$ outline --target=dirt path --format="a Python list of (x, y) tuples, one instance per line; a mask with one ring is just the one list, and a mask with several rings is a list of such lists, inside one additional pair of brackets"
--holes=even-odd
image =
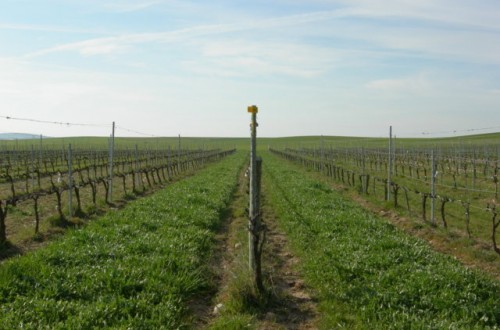
[[(265, 302), (256, 308), (252, 306), (248, 310), (238, 311), (242, 314), (249, 314), (253, 316), (252, 327), (259, 329), (316, 329), (317, 318), (318, 314), (315, 300), (299, 274), (298, 266), (301, 262), (290, 251), (289, 245), (286, 237), (277, 224), (277, 219), (264, 193), (262, 199), (262, 206), (263, 220), (267, 228), (267, 240), (264, 247), (263, 258), (263, 273), (266, 289), (270, 293)], [(195, 316), (194, 328), (211, 328), (220, 316), (217, 305), (224, 309), (235, 300), (234, 294), (248, 295), (248, 285), (247, 255), (247, 215), (245, 210), (248, 206), (247, 179), (242, 172), (239, 178), (239, 182), (232, 201), (217, 237), (218, 245), (216, 252), (211, 264), (214, 274), (218, 292), (209, 292), (203, 297), (198, 297), (192, 304), (191, 309)]]
[(231, 265), (234, 261), (234, 256), (236, 252), (241, 247), (235, 243), (239, 239), (235, 236), (237, 233), (237, 227), (244, 225), (246, 219), (244, 216), (246, 199), (245, 174), (243, 170), (239, 175), (239, 179), (230, 204), (221, 216), (222, 220), (221, 224), (216, 235), (217, 244), (213, 258), (210, 261), (210, 269), (214, 279), (213, 288), (201, 296), (196, 297), (190, 304), (191, 313), (194, 315), (193, 328), (198, 329), (208, 328), (216, 316), (214, 309), (216, 305), (226, 300), (227, 293), (225, 290), (230, 280), (231, 274)]
[(316, 325), (318, 317), (316, 302), (312, 295), (311, 290), (305, 284), (299, 272), (300, 260), (291, 253), (288, 241), (286, 236), (279, 228), (277, 224), (277, 219), (264, 194), (263, 196), (263, 214), (268, 231), (264, 255), (264, 270), (265, 274), (272, 286), (276, 302), (269, 306), (269, 311), (264, 315), (264, 319), (258, 327), (262, 329), (317, 329)]

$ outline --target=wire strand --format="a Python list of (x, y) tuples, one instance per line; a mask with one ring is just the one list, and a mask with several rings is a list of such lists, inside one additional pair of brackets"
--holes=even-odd
[(500, 129), (500, 126), (492, 126), (494, 127), (476, 128), (467, 129), (457, 130), (446, 131), (436, 132), (421, 132), (422, 135), (428, 135), (447, 134), (452, 133), (454, 134), (462, 132), (471, 132), (489, 130), (496, 129)]
[(117, 129), (122, 129), (120, 130), (126, 131), (132, 133), (139, 134), (144, 136), (153, 137), (159, 137), (159, 136), (142, 132), (135, 130), (130, 129), (120, 126), (116, 126)]
[(8, 120), (25, 121), (39, 123), (52, 124), (68, 126), (77, 126), (98, 127), (107, 127), (110, 125), (99, 124), (79, 123), (67, 122), (51, 121), (43, 120), (28, 118), (23, 118), (8, 116), (0, 115), (0, 118), (3, 118)]
[[(25, 121), (46, 124), (51, 124), (67, 126), (79, 126), (92, 127), (107, 128), (111, 126), (108, 124), (100, 124), (82, 123), (68, 122), (52, 121), (42, 120), (30, 118), (23, 118), (1, 115), (0, 117), (8, 120)], [(142, 132), (135, 130), (116, 125), (115, 128), (120, 129), (124, 131), (150, 137), (159, 137), (159, 136)]]

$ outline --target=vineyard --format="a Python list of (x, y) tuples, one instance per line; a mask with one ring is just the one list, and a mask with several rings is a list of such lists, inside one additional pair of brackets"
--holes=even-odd
[[(385, 329), (427, 328), (436, 329), (500, 329), (500, 300), (497, 203), (498, 197), (498, 150), (496, 144), (455, 148), (448, 143), (432, 148), (417, 145), (401, 146), (388, 151), (381, 146), (337, 145), (319, 140), (291, 138), (285, 141), (265, 139), (258, 152), (262, 159), (262, 262), (263, 292), (255, 289), (248, 267), (249, 193), (247, 140), (227, 139), (209, 148), (201, 138), (189, 145), (123, 143), (111, 152), (101, 144), (84, 147), (74, 141), (63, 148), (5, 147), (0, 151), (0, 201), (4, 248), (11, 248), (23, 243), (17, 239), (17, 231), (27, 230), (35, 241), (45, 231), (70, 224), (83, 224), (53, 239), (47, 236), (45, 245), (20, 257), (5, 259), (0, 265), (0, 329), (78, 329), (101, 328), (158, 329), (330, 329), (334, 328)], [(444, 233), (433, 237), (453, 246), (467, 240), (478, 242), (477, 246), (467, 246), (471, 256), (486, 259), (488, 267), (471, 269), (455, 258), (435, 251), (433, 245), (398, 228), (386, 214), (396, 212), (410, 218), (416, 227)], [(379, 206), (384, 212), (375, 212), (360, 205), (358, 197)], [(80, 221), (93, 211), (94, 215), (90, 221)]]
[(494, 328), (500, 325), (500, 286), (471, 271), (467, 270), (456, 261), (434, 252), (426, 244), (403, 233), (385, 221), (345, 199), (327, 185), (317, 181), (312, 175), (307, 175), (298, 167), (282, 163), (279, 158), (270, 155), (264, 158), (266, 188), (278, 215), (280, 223), (289, 237), (294, 251), (303, 261), (301, 268), (310, 284), (318, 292), (319, 306), (322, 315), (320, 324), (323, 329), (342, 328), (368, 328), (391, 329), (422, 328), (440, 329), (447, 328)]
[(500, 248), (497, 242), (497, 231), (500, 221), (497, 217), (499, 172), (500, 168), (497, 145), (478, 148), (441, 148), (434, 150), (415, 148), (402, 148), (390, 153), (380, 148), (303, 148), (297, 149), (291, 148), (271, 149), (272, 152), (288, 160), (298, 163), (311, 170), (318, 171), (338, 182), (357, 189), (362, 195), (370, 195), (373, 199), (390, 203), (397, 209), (404, 209), (407, 215), (418, 218), (435, 226), (439, 225), (450, 231), (456, 231), (468, 237), (490, 242), (493, 249), (500, 254)]
[[(197, 149), (187, 150), (166, 148), (162, 149), (139, 149), (137, 145), (133, 148), (113, 150), (113, 154), (107, 149), (79, 149), (73, 150), (70, 144), (61, 150), (34, 149), (28, 150), (1, 150), (0, 155), (0, 245), (8, 240), (9, 228), (19, 226), (20, 219), (15, 214), (32, 215), (33, 230), (35, 234), (39, 233), (41, 220), (52, 216), (58, 223), (75, 215), (85, 214), (84, 210), (95, 210), (99, 207), (98, 202), (103, 201), (111, 206), (115, 197), (131, 197), (142, 194), (156, 186), (165, 184), (184, 173), (197, 170), (208, 163), (216, 161), (234, 152), (234, 150), (206, 149)], [(11, 218), (8, 213), (14, 213)]]
[(190, 323), (189, 300), (207, 288), (212, 283), (207, 262), (214, 244), (214, 234), (220, 220), (219, 214), (229, 203), (239, 169), (244, 164), (241, 156), (226, 159), (194, 176), (178, 182), (154, 195), (135, 202), (119, 212), (109, 214), (87, 226), (84, 230), (72, 231), (61, 240), (22, 258), (11, 260), (3, 264), (0, 269), (0, 329), (26, 328), (31, 329), (49, 328), (55, 329), (123, 328), (146, 329), (174, 329)]

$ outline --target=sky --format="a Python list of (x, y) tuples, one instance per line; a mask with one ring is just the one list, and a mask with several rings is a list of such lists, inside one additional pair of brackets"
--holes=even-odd
[[(258, 135), (267, 137), (313, 135), (360, 136), (387, 137), (390, 125), (398, 137), (434, 137), (496, 132), (500, 131), (500, 1), (496, 0), (255, 0), (251, 1), (231, 0), (193, 1), (187, 0), (0, 0), (0, 132), (17, 132), (58, 136), (110, 136), (112, 121), (117, 122), (116, 136), (157, 136), (248, 137), (250, 117), (246, 106), (258, 105)], [(6, 117), (72, 124), (56, 124), (4, 118)]]

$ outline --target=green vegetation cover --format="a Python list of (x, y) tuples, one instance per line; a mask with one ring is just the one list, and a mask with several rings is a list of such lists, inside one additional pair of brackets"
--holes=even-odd
[(308, 175), (301, 169), (267, 154), (264, 160), (264, 178), (273, 204), (283, 227), (288, 235), (297, 255), (301, 258), (303, 271), (308, 283), (318, 292), (323, 325), (327, 329), (343, 327), (351, 328), (410, 329), (445, 329), (500, 328), (500, 284), (464, 267), (452, 258), (435, 252), (423, 241), (405, 234), (386, 221), (364, 210), (359, 206), (347, 200), (329, 187)]
[(34, 253), (5, 262), (0, 268), (0, 329), (26, 328), (31, 329), (87, 329), (96, 328), (169, 329), (181, 327), (188, 322), (187, 304), (190, 298), (210, 286), (211, 282), (208, 262), (214, 243), (214, 237), (222, 212), (227, 206), (236, 183), (237, 174), (242, 164), (242, 156), (238, 154), (206, 169), (194, 176), (174, 184), (152, 196), (130, 204), (122, 210), (113, 212), (94, 222), (84, 229), (70, 232), (65, 237)]

